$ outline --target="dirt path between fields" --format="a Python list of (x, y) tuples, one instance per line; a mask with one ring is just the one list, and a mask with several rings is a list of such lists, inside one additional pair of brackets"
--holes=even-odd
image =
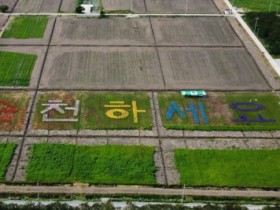
[(35, 186), (20, 186), (4, 185), (0, 185), (0, 193), (23, 194), (61, 194), (65, 195), (70, 194), (81, 194), (88, 195), (92, 194), (107, 195), (118, 195), (116, 194), (125, 195), (157, 195), (178, 196), (182, 196), (182, 194), (185, 196), (200, 196), (223, 197), (244, 197), (273, 198), (280, 198), (280, 191), (270, 191), (250, 189), (242, 190), (237, 190), (231, 189), (227, 190), (205, 189), (176, 189), (164, 188), (142, 187), (138, 187), (134, 186), (130, 187), (123, 186), (115, 187), (101, 187), (80, 185), (72, 186), (45, 186), (41, 187)]

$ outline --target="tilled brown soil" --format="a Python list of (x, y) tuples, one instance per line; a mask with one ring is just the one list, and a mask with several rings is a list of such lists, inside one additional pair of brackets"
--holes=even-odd
[(19, 0), (19, 1), (14, 11), (15, 12), (25, 13), (32, 12), (30, 13), (39, 12), (58, 12), (60, 3), (61, 3), (61, 0)]
[(84, 18), (64, 17), (62, 18), (58, 18), (55, 29), (53, 38), (51, 44), (56, 45), (154, 45), (154, 42), (151, 28), (150, 23), (148, 18), (133, 19), (115, 18), (106, 18), (102, 19), (88, 18)]
[(202, 14), (206, 14), (219, 13), (219, 11), (215, 4), (214, 4), (212, 0), (187, 0), (189, 1), (183, 0), (171, 0), (173, 1), (167, 0), (146, 0), (147, 9), (148, 13), (163, 13), (161, 14), (170, 13), (191, 13), (191, 14), (195, 13)]
[(160, 56), (167, 89), (197, 89), (230, 90), (269, 90), (269, 86), (263, 77), (253, 59), (244, 48), (159, 48), (159, 52)]
[(40, 87), (43, 88), (84, 89), (135, 89), (162, 89), (164, 88), (159, 65), (155, 48), (149, 48), (131, 47), (127, 48), (121, 47), (86, 47), (65, 47), (61, 48), (57, 47), (51, 47), (50, 50), (43, 73), (42, 81)]
[(182, 17), (178, 18), (155, 18), (151, 19), (156, 39), (157, 45), (159, 46), (163, 45), (170, 46), (242, 46), (241, 42), (236, 34), (230, 26), (226, 18), (216, 17), (187, 17), (183, 18)]
[(108, 11), (126, 10), (131, 10), (135, 13), (146, 13), (145, 4), (144, 0), (102, 0), (102, 4), (105, 10)]
[(60, 10), (62, 12), (66, 12), (71, 13), (75, 11), (76, 4), (76, 0), (63, 0)]

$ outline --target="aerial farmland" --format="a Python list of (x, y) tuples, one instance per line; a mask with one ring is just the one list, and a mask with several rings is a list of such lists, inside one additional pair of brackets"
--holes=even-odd
[[(189, 190), (203, 189), (207, 195), (208, 190), (258, 190), (264, 194), (273, 188), (278, 194), (280, 185), (279, 151), (280, 143), (280, 81), (276, 71), (239, 22), (235, 15), (223, 15), (228, 6), (224, 1), (212, 0), (98, 0), (100, 14), (76, 14), (77, 0), (0, 0), (0, 4), (8, 5), (8, 13), (0, 13), (0, 157), (5, 156), (7, 160), (0, 163), (0, 179), (4, 186), (29, 187), (31, 195), (39, 189), (41, 194), (52, 195), (52, 187), (68, 184), (72, 191), (62, 190), (57, 194), (81, 194), (89, 185), (101, 189), (114, 185), (114, 189), (110, 194), (123, 194), (118, 191), (124, 184), (128, 188), (127, 193), (136, 185), (140, 188), (135, 194), (145, 194), (145, 189), (155, 190), (165, 188), (167, 195), (181, 196), (182, 187), (186, 184)], [(193, 97), (199, 89), (206, 91), (206, 97)], [(182, 90), (190, 91), (190, 96), (181, 95)], [(77, 183), (86, 185), (83, 189), (77, 188)], [(171, 186), (175, 191), (167, 192)], [(252, 164), (257, 160), (259, 165)]]

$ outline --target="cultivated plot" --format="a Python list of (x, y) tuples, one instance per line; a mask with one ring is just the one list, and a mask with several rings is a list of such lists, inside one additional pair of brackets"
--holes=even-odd
[(51, 34), (52, 30), (54, 26), (55, 17), (39, 16), (19, 16), (15, 17), (10, 17), (9, 22), (5, 28), (5, 30), (2, 34), (0, 40), (0, 45), (27, 45), (25, 46), (32, 45), (30, 46), (37, 45), (47, 45), (49, 41)]
[(195, 150), (175, 149), (175, 155), (176, 165), (180, 174), (180, 183), (189, 186), (215, 186), (219, 187), (223, 186), (234, 187), (280, 187), (280, 181), (278, 177), (280, 176), (280, 166), (279, 162), (280, 156), (280, 149), (264, 150)]
[(9, 7), (8, 12), (11, 12), (17, 1), (18, 0), (0, 0), (0, 5), (7, 5)]
[(212, 0), (187, 0), (189, 1), (183, 0), (171, 0), (173, 1), (167, 0), (146, 0), (147, 12), (150, 13), (160, 13), (164, 14), (169, 13), (192, 13), (205, 14), (219, 13), (219, 11), (215, 5)]
[(252, 58), (244, 48), (159, 48), (160, 58), (167, 89), (197, 89), (220, 90), (268, 90), (270, 89), (266, 81), (263, 77), (258, 67)]
[(113, 18), (98, 19), (94, 18), (81, 18), (67, 17), (65, 18), (58, 18), (55, 29), (53, 38), (51, 44), (56, 45), (153, 45), (154, 43), (153, 37), (150, 24), (149, 19), (145, 18), (135, 19)]
[(61, 0), (23, 0), (19, 0), (14, 10), (14, 12), (24, 13), (28, 13), (45, 12), (58, 12), (61, 1)]
[(71, 13), (75, 11), (76, 3), (78, 1), (74, 0), (63, 0), (61, 5), (60, 12), (64, 12)]
[(154, 174), (156, 170), (154, 164), (153, 155), (155, 150), (154, 147), (142, 146), (105, 145), (99, 146), (89, 146), (57, 144), (34, 144), (32, 150), (32, 154), (26, 170), (26, 180), (33, 182), (47, 182), (51, 183), (64, 182), (76, 182), (116, 184), (155, 184), (156, 182)]
[(243, 46), (237, 35), (231, 27), (229, 23), (226, 18), (216, 17), (188, 17), (186, 18), (153, 18), (151, 19), (155, 35), (157, 45), (159, 46), (163, 45), (172, 46)]
[(145, 0), (102, 0), (102, 4), (105, 11), (106, 12), (114, 12), (118, 13), (125, 12), (129, 12), (133, 11), (135, 13), (146, 13), (145, 4)]
[(1, 33), (3, 29), (2, 30), (2, 26), (3, 28), (8, 18), (7, 16), (0, 16), (0, 23)]
[(5, 181), (5, 173), (7, 169), (7, 167), (10, 163), (12, 159), (13, 154), (16, 147), (16, 144), (6, 144), (0, 143), (0, 157), (1, 161), (0, 168), (0, 182)]
[(46, 47), (32, 47), (28, 46), (24, 47), (18, 47), (1, 47), (2, 58), (1, 61), (1, 79), (0, 86), (10, 87), (13, 88), (19, 86), (23, 88), (29, 86), (27, 87), (35, 88), (38, 82), (39, 75), (42, 68), (43, 61), (46, 50)]
[(95, 90), (102, 89), (104, 90), (109, 89), (132, 89), (136, 90), (155, 89), (163, 89), (164, 87), (163, 83), (157, 55), (155, 48), (151, 48), (131, 47), (127, 48), (121, 47), (97, 47), (93, 48), (71, 47), (65, 47), (61, 48), (57, 47), (51, 47), (49, 53), (44, 70), (40, 88), (49, 89), (91, 89)]

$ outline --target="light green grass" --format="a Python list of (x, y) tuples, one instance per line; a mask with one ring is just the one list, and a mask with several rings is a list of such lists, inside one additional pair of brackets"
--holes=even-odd
[(29, 82), (37, 57), (36, 55), (24, 54), (21, 53), (7, 52), (0, 51), (0, 86), (28, 86)]
[(5, 30), (2, 36), (2, 38), (11, 38), (22, 39), (37, 38), (41, 38), (44, 36), (44, 32), (48, 21), (48, 18), (45, 16), (17, 16), (19, 17), (15, 17)]
[[(56, 92), (54, 93), (48, 93), (41, 95), (37, 103), (36, 112), (33, 122), (33, 128), (38, 129), (63, 130), (79, 129), (83, 130), (87, 129), (92, 130), (115, 129), (139, 129), (143, 130), (152, 128), (152, 118), (150, 100), (149, 95), (142, 93), (108, 93), (104, 92), (100, 93), (72, 93)], [(50, 99), (61, 99), (72, 107), (75, 103), (75, 100), (80, 100), (80, 113), (78, 117), (79, 121), (77, 122), (52, 122), (46, 123), (42, 122), (42, 116), (40, 112), (46, 108), (40, 105), (47, 102)], [(122, 108), (130, 113), (126, 118), (120, 119), (115, 119), (109, 118), (106, 114), (107, 111), (115, 108), (106, 108), (105, 105), (111, 105), (109, 104), (114, 101), (124, 101), (125, 105), (129, 105), (131, 107)], [(138, 113), (138, 122), (134, 124), (134, 120), (132, 108), (132, 101), (136, 101), (138, 110), (146, 110), (146, 113)], [(56, 112), (49, 113), (54, 118), (72, 118), (73, 112), (69, 112), (68, 116), (62, 115)]]
[(81, 146), (57, 144), (34, 144), (32, 150), (32, 154), (27, 167), (26, 176), (26, 180), (30, 182), (45, 182), (54, 183), (63, 182), (61, 183), (70, 182), (103, 183), (106, 184), (155, 184), (155, 175), (154, 177), (155, 168), (153, 160), (154, 148), (146, 146), (126, 146), (116, 145), (94, 146)]
[(280, 149), (274, 150), (197, 150), (175, 149), (175, 155), (176, 165), (180, 175), (180, 183), (189, 186), (215, 186), (222, 187), (220, 186), (237, 187), (255, 187), (280, 188)]
[[(238, 7), (240, 8), (244, 8), (246, 11), (263, 12), (268, 12), (269, 10), (269, 8), (271, 12), (273, 11), (277, 11), (277, 6), (280, 5), (280, 0), (271, 0), (272, 4), (271, 5), (271, 9), (270, 6), (270, 0), (235, 0), (233, 4)], [(230, 0), (231, 4), (233, 1), (234, 0)]]
[(11, 161), (14, 151), (16, 147), (16, 144), (6, 144), (0, 143), (0, 182), (5, 181), (5, 172), (6, 174), (7, 167)]
[[(279, 130), (280, 126), (280, 98), (272, 93), (223, 93), (210, 95), (206, 98), (189, 98), (181, 96), (179, 93), (160, 93), (158, 96), (161, 118), (164, 127), (168, 129), (187, 130), (204, 130), (209, 131), (213, 130), (230, 131), (264, 131)], [(196, 105), (199, 117), (200, 117), (200, 124), (195, 124), (192, 119), (192, 114), (185, 111), (187, 118), (185, 119), (180, 118), (176, 113), (172, 119), (167, 120), (165, 116), (170, 102), (176, 102), (183, 111), (183, 107), (189, 107), (188, 103), (192, 102)], [(266, 108), (258, 112), (243, 112), (235, 111), (230, 108), (230, 104), (236, 102), (251, 102), (249, 101), (258, 103), (264, 106)], [(260, 123), (262, 122), (250, 123), (233, 122), (234, 119), (239, 118), (241, 114), (245, 114), (249, 120), (257, 119), (260, 113), (265, 119), (275, 119), (277, 122)], [(201, 115), (197, 106), (198, 101), (202, 103), (206, 112), (209, 123), (207, 124), (202, 123)]]

